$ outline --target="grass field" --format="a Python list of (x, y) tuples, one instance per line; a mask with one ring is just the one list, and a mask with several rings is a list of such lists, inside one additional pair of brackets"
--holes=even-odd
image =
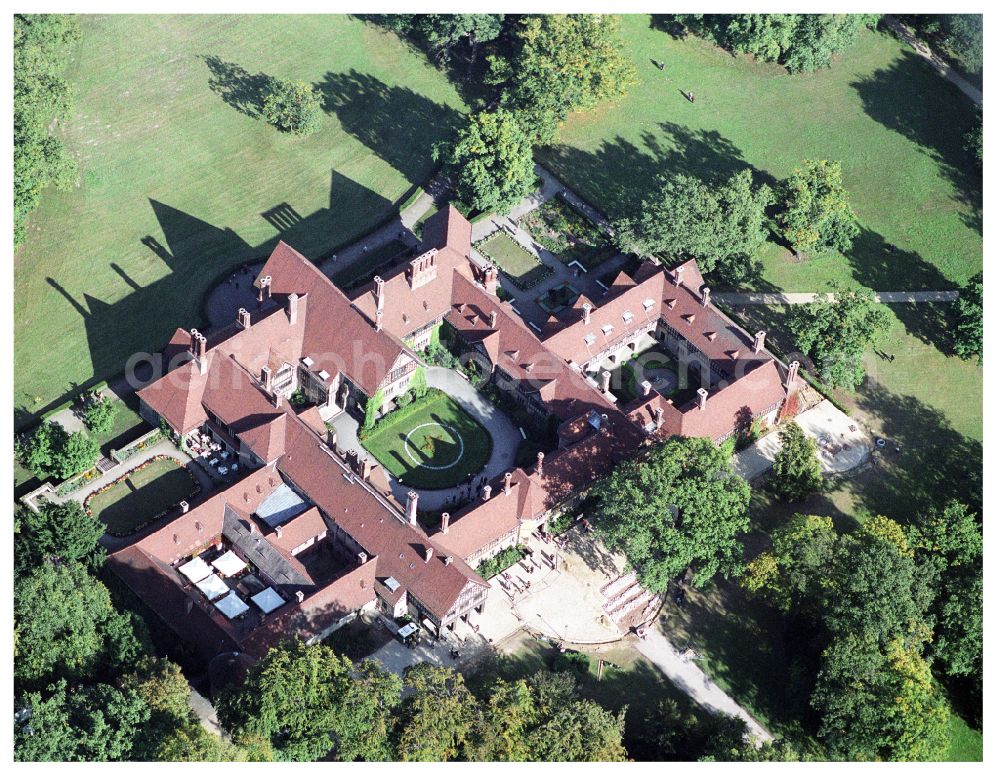
[(146, 524), (153, 518), (189, 496), (194, 486), (191, 474), (176, 462), (170, 459), (160, 459), (133, 473), (123, 481), (90, 499), (87, 504), (92, 513), (106, 524), (109, 532), (115, 535), (127, 535)]
[(418, 406), (405, 407), (388, 418), (386, 426), (363, 438), (363, 445), (378, 461), (405, 484), (416, 487), (433, 489), (453, 486), (465, 480), (468, 476), (479, 473), (488, 460), (492, 451), (492, 440), (487, 431), (449, 397), (441, 394)]
[(981, 762), (983, 758), (983, 735), (972, 728), (959, 717), (953, 714), (949, 721), (949, 729), (951, 740), (951, 744), (946, 760), (957, 762)]
[[(750, 165), (761, 182), (785, 178), (804, 157), (842, 160), (845, 182), (864, 232), (848, 257), (835, 254), (798, 263), (785, 248), (770, 243), (763, 257), (765, 284), (789, 291), (811, 291), (828, 280), (853, 280), (880, 290), (953, 288), (982, 268), (981, 178), (962, 146), (962, 136), (973, 123), (973, 104), (906, 47), (889, 36), (867, 32), (828, 69), (792, 76), (782, 68), (731, 54), (699, 38), (676, 39), (652, 25), (649, 16), (624, 16), (625, 51), (638, 70), (639, 82), (623, 101), (569, 117), (553, 147), (541, 151), (540, 158), (564, 181), (597, 206), (614, 215), (646, 190), (656, 173), (683, 172), (699, 176), (724, 175)], [(698, 99), (692, 105), (680, 93), (691, 89)], [(650, 60), (665, 62), (665, 71), (658, 70)], [(900, 248), (889, 254), (887, 243)]]
[[(29, 238), (15, 258), (15, 402), (18, 424), (98, 378), (117, 375), (132, 352), (159, 350), (175, 327), (199, 326), (202, 298), (213, 282), (239, 263), (267, 254), (279, 237), (314, 258), (376, 227), (434, 168), (431, 145), (452, 135), (465, 108), (446, 76), (393, 35), (348, 16), (142, 16), (80, 17), (81, 35), (66, 76), (75, 93), (75, 111), (61, 133), (80, 167), (79, 186), (68, 192), (47, 190), (30, 226)], [(264, 75), (317, 83), (325, 96), (327, 111), (320, 132), (303, 140), (282, 134), (254, 116)]]
[(550, 272), (548, 267), (503, 231), (498, 231), (476, 247), (485, 256), (494, 261), (519, 289), (527, 290), (534, 286)]

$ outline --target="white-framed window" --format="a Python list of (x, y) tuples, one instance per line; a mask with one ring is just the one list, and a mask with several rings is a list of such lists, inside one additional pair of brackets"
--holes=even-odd
[(586, 334), (584, 339), (586, 344), (589, 346), (595, 342), (596, 338), (593, 334)]
[(614, 330), (614, 326), (609, 324), (602, 326), (602, 332), (605, 336), (609, 336)]

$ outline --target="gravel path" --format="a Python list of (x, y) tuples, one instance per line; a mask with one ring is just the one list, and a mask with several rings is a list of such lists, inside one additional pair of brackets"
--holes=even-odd
[(691, 660), (685, 658), (657, 628), (649, 631), (644, 639), (637, 642), (637, 649), (662, 671), (676, 686), (709, 711), (739, 717), (746, 722), (755, 740), (772, 741), (772, 735), (765, 729), (726, 693), (707, 677), (705, 673)]
[(983, 92), (972, 84), (916, 37), (912, 30), (891, 15), (886, 15), (883, 21), (905, 42), (911, 46), (916, 53), (930, 63), (938, 73), (955, 85), (965, 94), (979, 106), (983, 105)]
[[(806, 292), (794, 293), (767, 292), (731, 293), (721, 292), (712, 294), (713, 300), (731, 305), (755, 305), (800, 304), (812, 303), (822, 299), (828, 299), (831, 293)], [(882, 303), (923, 303), (952, 302), (958, 299), (959, 291), (896, 291), (875, 293), (877, 300)]]

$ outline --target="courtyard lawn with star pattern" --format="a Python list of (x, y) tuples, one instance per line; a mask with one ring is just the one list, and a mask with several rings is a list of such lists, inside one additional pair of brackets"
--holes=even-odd
[(398, 412), (399, 421), (393, 421), (391, 415), (384, 427), (364, 438), (363, 445), (378, 461), (404, 484), (421, 489), (436, 489), (452, 487), (462, 483), (470, 475), (480, 474), (492, 453), (492, 440), (488, 432), (453, 400), (445, 395), (439, 395), (412, 412), (409, 406)]

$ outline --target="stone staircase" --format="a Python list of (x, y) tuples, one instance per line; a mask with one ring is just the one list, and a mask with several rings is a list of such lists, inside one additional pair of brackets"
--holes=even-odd
[(609, 582), (600, 589), (605, 599), (603, 609), (622, 631), (626, 632), (632, 628), (645, 623), (653, 617), (660, 605), (662, 598), (650, 592), (638, 582), (636, 574), (631, 572)]

